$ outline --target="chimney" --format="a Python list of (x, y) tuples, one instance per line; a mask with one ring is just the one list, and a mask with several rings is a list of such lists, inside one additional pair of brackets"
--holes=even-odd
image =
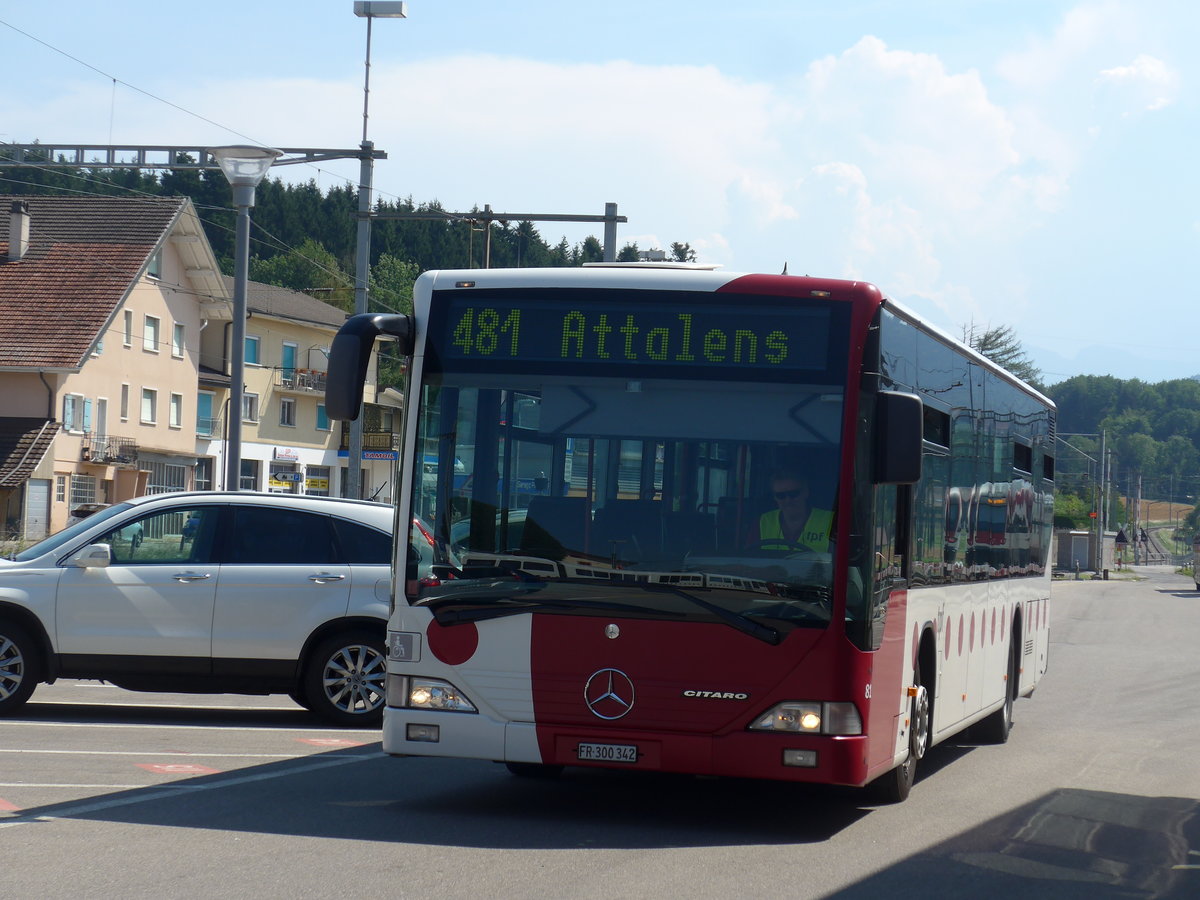
[(8, 261), (19, 261), (25, 254), (28, 249), (30, 237), (30, 220), (28, 201), (22, 200), (13, 200), (11, 208), (8, 253)]

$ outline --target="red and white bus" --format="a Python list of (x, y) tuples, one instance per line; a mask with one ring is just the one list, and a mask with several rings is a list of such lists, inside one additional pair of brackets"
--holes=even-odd
[[(1031, 694), (1046, 668), (1056, 410), (1047, 398), (862, 282), (636, 265), (427, 272), (416, 283), (413, 315), (367, 315), (350, 318), (333, 344), (326, 405), (334, 419), (356, 416), (371, 348), (380, 336), (398, 339), (410, 357), (398, 522), (419, 516), (461, 565), (418, 580), (412, 553), (401, 543), (387, 640), (388, 668), (382, 747), (389, 754), (502, 760), (517, 775), (557, 774), (564, 766), (590, 766), (878, 787), (884, 798), (903, 800), (926, 749), (971, 727), (973, 740), (1006, 741), (1015, 698)], [(764, 513), (799, 495), (823, 540), (791, 543), (769, 529)], [(778, 490), (782, 478), (800, 479), (804, 487)], [(1022, 515), (1005, 514), (1019, 494)]]

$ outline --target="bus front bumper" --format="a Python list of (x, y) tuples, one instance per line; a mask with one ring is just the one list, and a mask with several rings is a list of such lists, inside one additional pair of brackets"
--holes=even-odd
[(692, 734), (501, 722), (480, 714), (434, 713), (389, 707), (384, 711), (383, 752), (398, 756), (430, 756), (569, 766), (591, 766), (716, 776), (739, 777), (860, 786), (868, 780), (867, 737), (807, 735), (741, 731), (719, 734)]

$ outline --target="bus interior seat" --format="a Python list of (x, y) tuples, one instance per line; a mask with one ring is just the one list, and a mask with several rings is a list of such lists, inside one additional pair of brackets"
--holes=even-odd
[(585, 540), (590, 511), (587, 497), (565, 497), (535, 496), (530, 499), (523, 528), (521, 534), (520, 549), (559, 560), (570, 552), (580, 553), (585, 551)]
[(640, 560), (661, 556), (664, 545), (664, 522), (662, 501), (653, 500), (629, 500), (613, 499), (596, 511), (594, 549), (601, 554), (612, 554), (621, 559)]
[(714, 555), (717, 545), (716, 532), (716, 518), (712, 513), (696, 512), (673, 512), (667, 514), (664, 523), (664, 554), (671, 557), (682, 557), (688, 555), (705, 556)]

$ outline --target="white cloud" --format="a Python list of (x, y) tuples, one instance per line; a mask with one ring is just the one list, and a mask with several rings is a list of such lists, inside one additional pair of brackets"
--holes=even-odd
[(1115, 2), (1083, 3), (1068, 11), (1049, 38), (1033, 36), (1024, 48), (1001, 58), (997, 66), (998, 73), (1009, 82), (1026, 90), (1041, 90), (1068, 80), (1072, 72), (1076, 71), (1080, 60), (1111, 40), (1114, 34), (1129, 34), (1132, 28), (1129, 17), (1121, 4)]
[(1128, 91), (1130, 100), (1148, 111), (1164, 109), (1173, 102), (1178, 88), (1179, 76), (1162, 60), (1146, 54), (1139, 54), (1130, 64), (1101, 70), (1096, 79), (1097, 83)]
[[(654, 66), (622, 61), (574, 64), (480, 55), (372, 65), (370, 136), (390, 157), (376, 166), (375, 186), (386, 196), (439, 201), (454, 211), (489, 204), (498, 212), (600, 213), (610, 200), (629, 218), (618, 239), (667, 249), (672, 241), (690, 242), (702, 260), (736, 268), (791, 272), (870, 278), (898, 297), (922, 304), (946, 324), (990, 319), (976, 265), (999, 270), (1015, 241), (1063, 202), (1078, 155), (1077, 142), (1033, 106), (1001, 104), (978, 69), (952, 71), (937, 54), (893, 48), (869, 35), (840, 53), (821, 58), (770, 85), (731, 78), (713, 66)], [(277, 79), (257, 83), (213, 81), (157, 92), (215, 121), (232, 123), (251, 139), (278, 146), (355, 147), (361, 133), (362, 85), (354, 76), (341, 81)], [(24, 123), (77, 122), (82, 132), (102, 135), (113, 120), (113, 141), (228, 143), (243, 139), (136, 95), (120, 94), (114, 109), (107, 89), (96, 87), (63, 97), (49, 110), (28, 109), (10, 118)], [(598, 226), (538, 225), (549, 243), (600, 233)], [(1100, 27), (1073, 20), (1071, 42), (1085, 44)], [(322, 166), (356, 180), (356, 161)], [(1015, 316), (1025, 296), (1018, 288), (1004, 298)], [(298, 165), (278, 175), (308, 179), (315, 170)], [(1139, 84), (1151, 80), (1152, 68), (1141, 62)], [(45, 129), (31, 137), (61, 138)]]

